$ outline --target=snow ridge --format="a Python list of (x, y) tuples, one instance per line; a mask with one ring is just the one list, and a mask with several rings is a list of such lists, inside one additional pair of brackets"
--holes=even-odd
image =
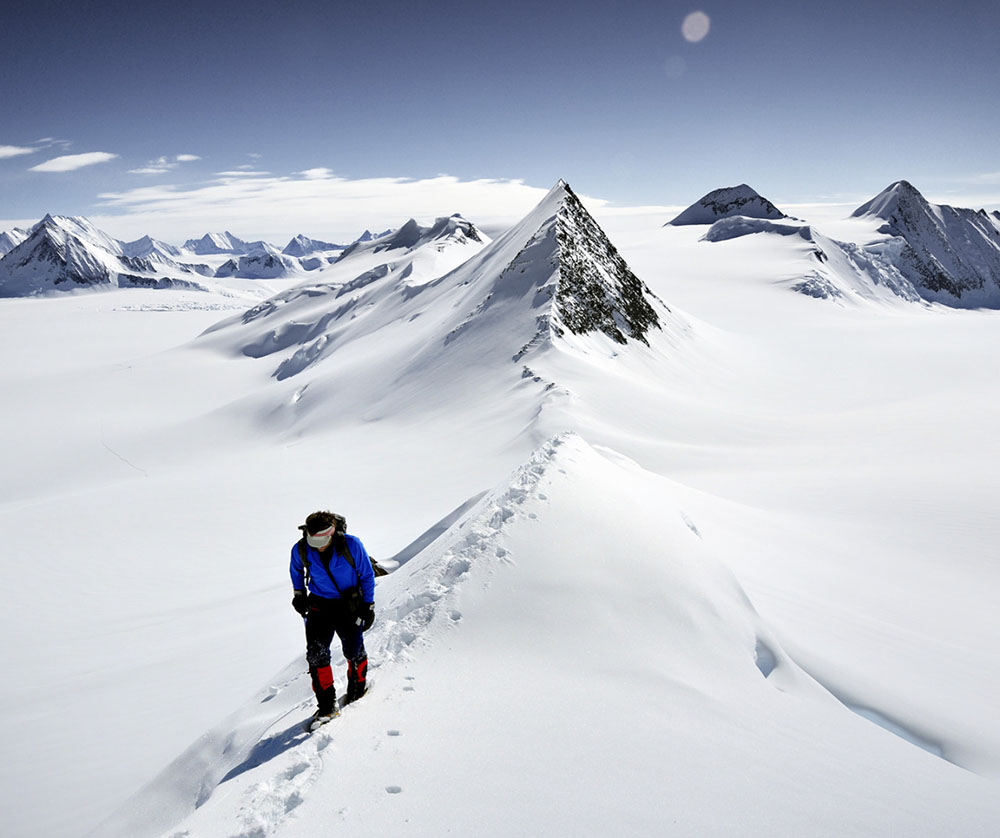
[(721, 242), (763, 233), (798, 239), (809, 245), (808, 255), (812, 263), (812, 270), (793, 281), (791, 289), (812, 297), (843, 302), (861, 299), (872, 301), (893, 302), (899, 300), (918, 304), (922, 299), (918, 291), (902, 272), (876, 249), (864, 248), (852, 243), (836, 241), (823, 235), (809, 224), (777, 223), (771, 221), (734, 216), (716, 221), (700, 240), (708, 242)]
[(878, 232), (886, 236), (882, 241), (869, 244), (866, 249), (877, 252), (895, 265), (919, 290), (925, 299), (954, 306), (1000, 308), (1000, 229), (985, 213), (963, 208), (932, 204), (909, 182), (902, 180), (892, 184), (875, 197), (855, 210), (851, 217), (872, 217), (885, 220)]
[(0, 258), (26, 239), (30, 235), (30, 231), (15, 227), (8, 231), (0, 232)]
[[(196, 819), (203, 809), (211, 818), (215, 792), (221, 786), (266, 765), (267, 776), (246, 786), (236, 801), (222, 795), (218, 804), (226, 811), (237, 805), (226, 820), (239, 822), (238, 838), (262, 838), (275, 832), (301, 804), (324, 770), (324, 752), (334, 740), (327, 728), (306, 736), (301, 727), (314, 700), (303, 660), (294, 661), (245, 709), (239, 710), (203, 736), (91, 835), (95, 836), (127, 835), (142, 838), (189, 825), (183, 818)], [(444, 532), (425, 541), (422, 551), (378, 585), (391, 588), (383, 606), (381, 592), (378, 621), (365, 638), (372, 664), (369, 677), (374, 684), (412, 658), (415, 651), (429, 647), (439, 632), (451, 630), (463, 617), (455, 606), (458, 590), (475, 574), (478, 585), (487, 585), (498, 567), (511, 562), (506, 549), (496, 543), (506, 528), (521, 516), (521, 506), (538, 492), (538, 484), (564, 444), (579, 437), (566, 432), (547, 441), (501, 485), (484, 496)], [(342, 657), (332, 662), (338, 672), (346, 665)]]
[(300, 234), (291, 239), (284, 249), (281, 252), (286, 255), (300, 258), (305, 257), (317, 252), (336, 250), (344, 250), (346, 246), (313, 239)]
[(184, 244), (182, 248), (198, 255), (211, 255), (227, 253), (241, 254), (247, 252), (247, 243), (227, 231), (223, 233), (206, 233), (201, 239), (189, 239)]

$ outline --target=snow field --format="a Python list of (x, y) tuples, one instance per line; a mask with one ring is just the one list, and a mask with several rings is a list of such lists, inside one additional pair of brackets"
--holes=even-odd
[[(511, 834), (542, 829), (601, 835), (616, 825), (630, 833), (731, 834), (735, 822), (748, 834), (939, 834), (958, 823), (963, 835), (988, 835), (997, 810), (989, 783), (930, 755), (850, 712), (790, 660), (731, 575), (705, 547), (694, 518), (679, 507), (686, 492), (614, 455), (606, 459), (574, 434), (555, 439), (427, 548), (378, 586), (385, 616), (369, 636), (376, 685), (369, 696), (312, 737), (300, 736), (298, 723), (310, 713), (306, 676), (274, 686), (208, 737), (222, 752), (206, 758), (201, 743), (173, 769), (191, 777), (203, 761), (214, 778), (228, 765), (228, 776), (207, 796), (209, 781), (198, 786), (202, 806), (166, 835), (305, 835), (309, 830), (345, 828), (367, 834)], [(273, 721), (267, 735), (255, 744), (262, 723), (262, 709)], [(599, 524), (605, 515), (617, 522), (613, 529)]]
[[(541, 213), (445, 279), (394, 267), (336, 296), (385, 255), (366, 253), (329, 269), (283, 313), (212, 329), (220, 305), (260, 302), (263, 284), (230, 280), (229, 296), (137, 291), (6, 302), (1, 381), (14, 398), (5, 415), (0, 533), (3, 571), (6, 688), (0, 697), (8, 835), (72, 835), (114, 812), (101, 834), (306, 835), (347, 825), (360, 834), (484, 833), (628, 830), (635, 834), (985, 835), (996, 820), (998, 636), (995, 608), (996, 387), (988, 360), (998, 352), (995, 313), (820, 301), (787, 290), (810, 262), (809, 242), (765, 233), (705, 243), (698, 228), (625, 231), (620, 252), (678, 317), (646, 347), (588, 335), (549, 340), (540, 321), (552, 268), (544, 259), (501, 274), (548, 216)], [(369, 636), (375, 690), (319, 736), (300, 741), (298, 721), (311, 713), (299, 622), (288, 604), (287, 554), (301, 516), (320, 505), (337, 508), (378, 559), (396, 554), (400, 569), (379, 583), (379, 621)], [(273, 336), (277, 352), (249, 358), (242, 350)], [(51, 783), (63, 789), (61, 809), (44, 805)], [(273, 375), (301, 351), (292, 376)]]

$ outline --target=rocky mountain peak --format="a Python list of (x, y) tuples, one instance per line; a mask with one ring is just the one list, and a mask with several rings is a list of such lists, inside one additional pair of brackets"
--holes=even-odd
[(555, 215), (555, 234), (559, 275), (555, 298), (559, 322), (575, 335), (599, 330), (618, 343), (625, 344), (629, 338), (648, 344), (647, 334), (651, 328), (661, 328), (659, 316), (650, 301), (653, 293), (631, 270), (610, 240), (565, 181), (560, 180), (548, 197), (558, 199), (558, 208)]
[(788, 218), (772, 202), (762, 196), (747, 184), (743, 183), (733, 187), (720, 188), (708, 193), (678, 215), (664, 226), (679, 226), (703, 224), (711, 224), (722, 218), (737, 216), (773, 220)]

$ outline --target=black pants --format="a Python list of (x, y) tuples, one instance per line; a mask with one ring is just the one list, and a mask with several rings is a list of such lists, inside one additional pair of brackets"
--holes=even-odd
[(332, 712), (336, 696), (331, 665), (330, 648), (335, 634), (339, 637), (343, 654), (348, 663), (348, 679), (347, 700), (354, 700), (364, 693), (367, 667), (367, 657), (361, 628), (350, 619), (341, 600), (324, 598), (310, 594), (308, 611), (305, 622), (306, 642), (306, 655), (313, 687), (320, 712)]

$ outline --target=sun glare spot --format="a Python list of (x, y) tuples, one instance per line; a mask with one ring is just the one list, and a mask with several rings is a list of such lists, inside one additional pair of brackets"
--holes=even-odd
[(691, 43), (699, 42), (707, 36), (710, 28), (710, 19), (708, 15), (701, 11), (696, 11), (687, 15), (684, 20), (681, 29), (684, 38)]

